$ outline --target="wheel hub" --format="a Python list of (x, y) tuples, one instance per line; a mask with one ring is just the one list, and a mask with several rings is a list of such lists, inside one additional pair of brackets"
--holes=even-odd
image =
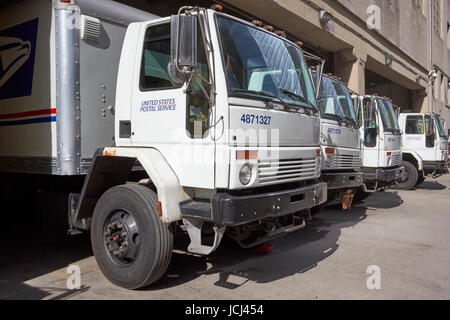
[(122, 264), (129, 264), (134, 262), (137, 256), (139, 245), (139, 235), (136, 223), (133, 216), (125, 212), (119, 212), (112, 215), (109, 220), (105, 225), (104, 232), (104, 242), (105, 246), (113, 260)]
[(401, 183), (404, 183), (408, 181), (409, 179), (408, 171), (406, 169), (405, 172), (402, 178), (399, 179), (400, 184)]

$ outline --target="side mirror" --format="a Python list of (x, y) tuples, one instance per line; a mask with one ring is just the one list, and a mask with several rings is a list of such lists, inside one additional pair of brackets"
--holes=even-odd
[(316, 73), (317, 75), (315, 83), (314, 83), (316, 91), (316, 99), (317, 101), (320, 97), (321, 93), (321, 86), (322, 82), (323, 74), (324, 61), (321, 61), (316, 67), (317, 73)]
[(168, 73), (172, 80), (177, 83), (184, 83), (188, 78), (190, 73), (197, 65), (197, 16), (191, 15), (173, 15), (171, 18), (171, 59), (168, 66)]

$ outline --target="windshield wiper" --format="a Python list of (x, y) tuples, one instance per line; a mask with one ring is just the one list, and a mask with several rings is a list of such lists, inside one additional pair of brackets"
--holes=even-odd
[(272, 93), (264, 91), (249, 90), (239, 89), (234, 89), (231, 91), (235, 93), (248, 94), (252, 94), (270, 98), (278, 100), (285, 108), (286, 109), (290, 109), (294, 108), (295, 109), (299, 109), (299, 107), (297, 106), (291, 105), (279, 97)]
[(329, 116), (335, 119), (339, 122), (339, 125), (341, 125), (341, 123), (350, 124), (354, 127), (358, 128), (356, 120), (355, 120), (351, 118), (345, 117), (346, 116), (343, 117), (339, 115), (330, 113), (325, 113), (324, 116)]
[(281, 88), (278, 90), (283, 93), (292, 97), (294, 97), (305, 103), (310, 107), (314, 109), (316, 109), (316, 108), (312, 102), (308, 99), (295, 93), (285, 89)]
[(350, 122), (350, 124), (351, 124), (355, 127), (357, 128), (357, 121), (355, 119), (351, 118), (345, 116), (344, 118), (348, 121), (346, 122)]
[(339, 122), (339, 125), (344, 122), (344, 123), (346, 122), (344, 118), (336, 114), (330, 113), (325, 113), (324, 116), (331, 116), (329, 117), (333, 118)]

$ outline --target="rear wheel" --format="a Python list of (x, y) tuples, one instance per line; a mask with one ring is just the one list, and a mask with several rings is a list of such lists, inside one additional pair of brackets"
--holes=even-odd
[(173, 235), (169, 224), (163, 223), (158, 215), (156, 206), (157, 200), (156, 194), (147, 187), (136, 184), (127, 184), (114, 187), (105, 192), (99, 200), (94, 211), (91, 227), (91, 238), (92, 248), (98, 265), (105, 277), (114, 284), (129, 289), (136, 289), (152, 284), (164, 275), (170, 262), (173, 244)]
[(404, 167), (406, 172), (404, 178), (398, 181), (396, 188), (402, 190), (410, 190), (415, 187), (418, 181), (419, 176), (416, 167), (412, 164), (406, 161), (403, 161), (402, 164)]

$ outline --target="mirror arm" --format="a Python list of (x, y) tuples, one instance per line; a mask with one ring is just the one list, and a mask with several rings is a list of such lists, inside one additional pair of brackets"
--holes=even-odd
[(207, 94), (205, 89), (201, 86), (202, 91), (208, 99), (211, 108), (214, 106), (216, 93), (215, 87), (214, 74), (215, 70), (213, 69), (210, 57), (209, 55), (213, 53), (213, 49), (212, 45), (209, 41), (206, 36), (206, 32), (205, 27), (206, 26), (208, 33), (209, 38), (211, 38), (210, 30), (206, 20), (207, 10), (204, 11), (204, 16), (201, 16), (198, 9), (199, 23), (200, 27), (200, 31), (206, 56), (207, 64), (208, 64), (209, 76), (210, 77), (209, 81), (205, 79), (199, 74), (198, 75), (204, 82), (210, 85), (211, 91), (210, 95)]

